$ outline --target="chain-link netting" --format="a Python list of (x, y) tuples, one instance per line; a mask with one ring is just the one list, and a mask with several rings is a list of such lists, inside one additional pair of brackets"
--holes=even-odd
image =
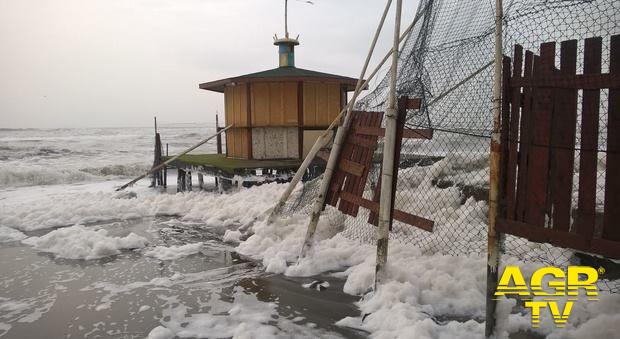
[[(452, 255), (486, 254), (487, 236), (490, 137), (493, 123), (492, 111), (494, 42), (494, 1), (422, 0), (417, 11), (422, 15), (401, 47), (397, 84), (397, 95), (423, 99), (422, 109), (408, 111), (405, 127), (433, 129), (433, 139), (404, 139), (402, 144), (395, 204), (394, 208), (435, 221), (432, 233), (395, 220), (389, 241), (416, 245), (426, 253), (440, 253)], [(503, 38), (504, 55), (512, 56), (515, 43), (539, 55), (540, 43), (578, 39), (577, 75), (583, 73), (583, 39), (593, 37), (603, 37), (602, 72), (609, 71), (609, 37), (620, 33), (620, 0), (516, 0), (504, 2)], [(522, 238), (506, 235), (503, 252), (520, 260), (542, 262), (550, 265), (563, 266), (579, 262), (573, 251), (544, 244), (530, 242)], [(344, 221), (344, 235), (363, 242), (375, 243), (376, 227), (368, 223), (369, 211), (362, 208), (357, 217), (344, 216), (328, 205), (325, 215), (335, 223)], [(602, 90), (600, 99), (599, 144), (597, 191), (597, 212), (603, 212), (608, 90)], [(291, 198), (284, 209), (290, 212), (308, 212), (319, 191), (321, 177), (305, 183)], [(358, 102), (357, 109), (369, 111), (383, 111), (386, 107), (389, 83), (389, 74), (379, 81), (371, 92)], [(372, 201), (379, 178), (382, 150), (381, 139), (363, 196)], [(618, 293), (620, 286), (617, 281), (602, 281), (600, 288)], [(576, 166), (572, 206), (577, 204), (577, 187), (579, 171)], [(577, 121), (581, 121), (581, 90), (579, 92)], [(576, 142), (575, 163), (579, 164), (579, 138)]]

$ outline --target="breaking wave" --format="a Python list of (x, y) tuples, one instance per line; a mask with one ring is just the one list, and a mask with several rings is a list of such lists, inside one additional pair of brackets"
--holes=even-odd
[(97, 176), (105, 176), (128, 177), (133, 177), (138, 176), (145, 173), (149, 168), (141, 164), (134, 164), (132, 165), (112, 165), (100, 167), (96, 167), (84, 168), (80, 169), (80, 171)]
[(77, 169), (70, 169), (51, 167), (34, 166), (0, 167), (0, 186), (4, 187), (11, 186), (16, 187), (25, 186), (46, 185), (67, 184), (84, 182), (137, 176), (144, 173), (148, 168), (142, 165), (133, 164), (131, 165), (115, 165)]

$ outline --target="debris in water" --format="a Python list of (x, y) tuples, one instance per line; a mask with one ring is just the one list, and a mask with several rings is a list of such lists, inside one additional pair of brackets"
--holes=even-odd
[(325, 290), (330, 286), (329, 282), (321, 280), (316, 280), (308, 284), (303, 284), (302, 286), (305, 288), (312, 289), (316, 289), (317, 291), (321, 291)]

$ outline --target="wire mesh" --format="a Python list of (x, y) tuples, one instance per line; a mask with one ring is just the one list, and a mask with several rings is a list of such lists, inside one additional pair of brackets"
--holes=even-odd
[[(492, 102), (495, 1), (421, 0), (417, 10), (423, 15), (401, 47), (397, 83), (398, 96), (421, 98), (424, 103), (422, 109), (407, 111), (406, 128), (432, 128), (435, 134), (431, 140), (403, 139), (394, 208), (435, 221), (434, 232), (428, 232), (395, 220), (389, 241), (415, 245), (425, 253), (440, 253), (452, 255), (481, 255), (486, 254), (490, 136), (492, 131)], [(538, 54), (540, 43), (578, 39), (577, 74), (583, 73), (583, 39), (598, 36), (603, 37), (602, 73), (609, 71), (609, 37), (620, 33), (620, 2), (612, 0), (504, 0), (503, 49), (505, 55), (512, 56), (515, 43)], [(506, 235), (503, 252), (524, 261), (533, 261), (561, 267), (580, 262), (574, 251)], [(327, 206), (325, 215), (333, 222), (344, 222), (344, 235), (362, 242), (376, 243), (376, 227), (368, 223), (369, 210), (361, 209), (357, 217), (342, 217), (336, 209)], [(608, 90), (601, 91), (597, 193), (597, 212), (602, 212), (604, 200)], [(303, 184), (283, 209), (288, 212), (307, 212), (318, 194), (321, 177)], [(387, 74), (373, 90), (357, 103), (358, 110), (383, 111), (386, 106), (389, 78)], [(372, 200), (379, 178), (382, 146), (380, 142), (364, 193), (364, 198)], [(602, 280), (599, 288), (616, 293), (620, 292), (619, 281)], [(576, 165), (572, 206), (577, 204), (578, 167)], [(580, 153), (578, 147), (575, 153), (575, 165), (579, 164)], [(578, 106), (580, 110), (582, 94), (580, 90)], [(580, 111), (576, 121), (581, 121)]]

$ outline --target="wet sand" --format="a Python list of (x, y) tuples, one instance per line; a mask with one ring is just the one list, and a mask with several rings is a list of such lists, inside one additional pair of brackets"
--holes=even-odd
[[(96, 260), (75, 260), (59, 259), (50, 254), (39, 252), (18, 242), (0, 244), (0, 338), (145, 338), (152, 329), (169, 320), (171, 312), (186, 307), (187, 314), (216, 312), (216, 305), (233, 301), (235, 288), (239, 286), (262, 302), (277, 304), (273, 325), (277, 327), (284, 318), (288, 324), (282, 334), (293, 337), (297, 329), (304, 332), (353, 338), (366, 337), (365, 333), (335, 326), (335, 322), (347, 316), (356, 316), (360, 313), (353, 303), (359, 298), (342, 293), (344, 280), (325, 275), (319, 277), (297, 278), (266, 274), (256, 264), (240, 258), (229, 246), (219, 241), (223, 230), (202, 224), (182, 223), (171, 216), (152, 219), (97, 225), (106, 229), (113, 235), (121, 236), (134, 232), (149, 239), (152, 245), (178, 245), (200, 241), (205, 244), (201, 253), (172, 261), (164, 261), (144, 256), (138, 251), (125, 251), (121, 254)], [(327, 280), (331, 285), (325, 292), (301, 287), (316, 279)], [(43, 235), (47, 230), (27, 234), (31, 236)]]

